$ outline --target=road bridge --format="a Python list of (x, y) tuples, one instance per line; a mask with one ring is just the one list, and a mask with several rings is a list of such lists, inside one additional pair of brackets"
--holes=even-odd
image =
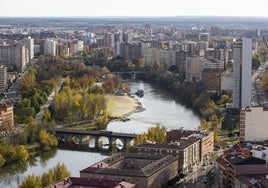
[(74, 143), (78, 145), (82, 145), (84, 143), (89, 141), (91, 136), (95, 141), (94, 149), (99, 149), (100, 147), (100, 139), (101, 137), (105, 137), (108, 139), (109, 143), (107, 145), (109, 150), (110, 149), (111, 149), (113, 144), (115, 144), (116, 140), (119, 139), (123, 144), (123, 146), (121, 150), (125, 150), (127, 145), (129, 144), (136, 139), (137, 135), (135, 134), (123, 133), (119, 133), (111, 131), (104, 130), (92, 131), (78, 130), (59, 128), (54, 128), (52, 131), (54, 132), (57, 138), (60, 143)]
[(102, 76), (112, 74), (119, 76), (126, 75), (130, 75), (132, 79), (133, 79), (135, 80), (137, 75), (143, 74), (147, 74), (150, 72), (148, 71), (118, 71), (114, 72), (108, 72), (103, 74)]

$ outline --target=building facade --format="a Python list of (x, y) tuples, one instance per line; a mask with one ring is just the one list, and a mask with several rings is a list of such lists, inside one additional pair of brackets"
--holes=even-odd
[(44, 55), (52, 56), (56, 56), (56, 41), (52, 40), (47, 40), (45, 41), (44, 42)]
[(0, 129), (5, 130), (9, 128), (14, 126), (13, 108), (12, 106), (9, 106), (5, 104), (1, 103), (0, 106)]
[(71, 177), (67, 177), (51, 184), (44, 188), (135, 188), (136, 186), (135, 184), (131, 184), (127, 182), (123, 181), (117, 181), (109, 180), (101, 178), (91, 179), (93, 178), (87, 178)]
[(252, 51), (252, 39), (244, 38), (240, 39), (238, 39), (234, 40), (233, 45), (233, 101), (232, 108), (237, 108), (239, 109), (252, 106), (251, 105), (251, 83)]
[(158, 154), (161, 155), (166, 155), (170, 156), (177, 157), (178, 169), (183, 173), (188, 173), (192, 168), (200, 163), (200, 150), (200, 140), (196, 139), (197, 140), (182, 140), (165, 145), (161, 144), (148, 143), (144, 143), (134, 147), (135, 152), (140, 153), (154, 155)]
[(234, 187), (258, 187), (256, 183), (260, 183), (264, 180), (266, 180), (266, 176), (268, 172), (268, 169), (266, 165), (266, 161), (260, 158), (252, 157), (252, 155), (247, 148), (241, 147), (237, 145), (231, 149), (227, 151), (215, 161), (214, 171), (214, 175), (215, 183), (219, 188)]
[(240, 110), (240, 140), (241, 142), (250, 141), (261, 141), (268, 140), (268, 135), (266, 129), (267, 131), (268, 126), (267, 121), (268, 123), (268, 106), (264, 105), (263, 107), (252, 107), (250, 108), (248, 107)]
[(221, 73), (222, 73), (224, 69), (224, 65), (223, 62), (206, 59), (204, 62), (203, 66), (202, 77), (202, 81), (207, 92), (207, 93), (216, 94), (219, 96), (221, 93)]
[(134, 60), (132, 59), (139, 60), (141, 57), (142, 59), (141, 47), (141, 43), (131, 43), (133, 44), (127, 43), (121, 43), (120, 46), (120, 56), (124, 57), (127, 60)]
[(224, 93), (230, 94), (232, 93), (233, 81), (233, 73), (231, 72), (222, 72), (221, 77), (221, 92)]
[(19, 72), (25, 69), (26, 65), (26, 55), (25, 46), (21, 44), (10, 44), (12, 45), (6, 44), (2, 44), (4, 45), (0, 45), (0, 60), (1, 64), (3, 64), (7, 66), (15, 66)]
[(80, 171), (80, 178), (86, 178), (97, 179), (101, 177), (108, 180), (120, 181), (124, 180), (132, 184), (136, 184), (136, 188), (150, 188), (160, 186), (164, 183), (178, 175), (178, 161), (176, 157), (170, 156), (156, 155), (152, 155), (133, 153), (118, 153), (101, 161), (91, 166)]
[(210, 155), (214, 150), (214, 132), (202, 131), (196, 131), (179, 129), (177, 130), (166, 131), (166, 139), (167, 143), (174, 143), (179, 142), (183, 140), (187, 140), (192, 142), (195, 140), (200, 140), (199, 145), (199, 150), (198, 148), (199, 154), (198, 159), (199, 159), (201, 163), (206, 163), (210, 156)]
[(192, 80), (201, 81), (202, 79), (202, 58), (198, 56), (192, 56), (194, 57), (190, 57), (186, 58), (186, 67), (185, 65), (186, 71), (185, 71), (186, 73), (186, 80), (190, 82), (194, 81)]
[(4, 65), (0, 65), (0, 92), (5, 92), (7, 88), (7, 67)]
[(28, 55), (30, 60), (34, 58), (34, 53), (35, 55), (34, 48), (34, 39), (30, 37), (26, 38), (21, 41), (25, 46), (26, 49), (28, 49)]

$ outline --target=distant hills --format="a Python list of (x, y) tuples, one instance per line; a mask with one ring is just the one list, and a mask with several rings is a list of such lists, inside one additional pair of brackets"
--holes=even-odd
[(0, 17), (1, 22), (2, 21), (12, 21), (10, 22), (17, 21), (41, 21), (62, 22), (71, 21), (69, 22), (75, 21), (84, 22), (82, 21), (99, 22), (97, 23), (106, 22), (141, 22), (161, 22), (168, 23), (166, 22), (185, 23), (183, 22), (192, 23), (197, 23), (195, 22), (204, 23), (267, 23), (268, 21), (268, 17), (248, 17), (226, 16), (183, 16), (161, 17), (128, 17), (122, 16), (120, 17)]

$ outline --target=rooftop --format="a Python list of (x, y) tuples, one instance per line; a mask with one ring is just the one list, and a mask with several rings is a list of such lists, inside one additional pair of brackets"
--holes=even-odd
[(156, 155), (152, 155), (133, 153), (119, 153), (115, 155), (105, 159), (99, 162), (80, 171), (80, 173), (88, 173), (103, 174), (107, 174), (114, 175), (112, 174), (120, 175), (124, 175), (128, 174), (129, 176), (133, 176), (146, 177), (150, 176), (154, 173), (165, 167), (175, 161), (177, 161), (177, 157), (170, 156)]
[(135, 184), (131, 184), (127, 182), (124, 181), (120, 182), (104, 179), (99, 178), (99, 179), (84, 178), (74, 177), (67, 177), (69, 178), (65, 178), (46, 187), (49, 188), (55, 188), (53, 187), (62, 188), (67, 188), (75, 186), (84, 187), (90, 187), (115, 188), (121, 188), (122, 186), (125, 188), (131, 188), (135, 187)]
[(266, 164), (266, 160), (261, 159), (254, 157), (249, 157), (251, 158), (247, 158), (240, 161), (238, 161), (235, 163), (233, 164), (238, 165), (246, 165), (261, 164)]

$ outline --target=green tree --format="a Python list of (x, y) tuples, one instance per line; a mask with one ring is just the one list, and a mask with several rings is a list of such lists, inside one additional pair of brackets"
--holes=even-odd
[(166, 144), (166, 128), (158, 124), (156, 127), (152, 127), (148, 129), (148, 133), (147, 134), (145, 133), (142, 134), (137, 136), (137, 138), (135, 140), (135, 145), (137, 145), (145, 142), (148, 141), (154, 142), (158, 144)]
[(52, 121), (51, 112), (47, 109), (45, 109), (43, 115), (42, 121), (46, 123), (48, 123)]
[(26, 179), (27, 180), (24, 180), (20, 186), (20, 188), (38, 188), (42, 187), (41, 178), (38, 176), (33, 175), (29, 175)]
[(31, 105), (31, 101), (28, 99), (25, 98), (19, 101), (20, 102), (15, 103), (14, 107), (14, 111), (15, 121), (21, 123), (25, 123), (27, 122), (29, 117), (34, 117), (35, 115), (35, 110)]
[(66, 166), (63, 164), (58, 163), (53, 169), (54, 175), (54, 180), (56, 181), (70, 176), (71, 174), (68, 170)]
[(23, 145), (19, 145), (15, 147), (16, 155), (18, 156), (18, 160), (22, 161), (23, 162), (27, 161), (29, 157), (28, 151), (27, 151)]
[(2, 155), (0, 153), (0, 167), (2, 167), (5, 163), (6, 161)]
[(164, 126), (160, 126), (158, 123), (156, 127), (152, 127), (148, 129), (148, 139), (151, 141), (155, 142), (159, 144), (166, 144), (166, 128)]
[(53, 183), (55, 178), (54, 179), (54, 174), (52, 169), (49, 170), (49, 171), (42, 174), (41, 177), (42, 187), (45, 187)]
[(40, 146), (42, 150), (48, 150), (49, 148), (57, 146), (58, 142), (56, 137), (54, 135), (50, 134), (44, 130), (41, 130), (39, 133), (39, 138)]
[(27, 136), (27, 140), (29, 144), (30, 143), (37, 141), (38, 131), (38, 127), (34, 118), (32, 117), (30, 117), (28, 123), (27, 122), (24, 126), (24, 130)]

